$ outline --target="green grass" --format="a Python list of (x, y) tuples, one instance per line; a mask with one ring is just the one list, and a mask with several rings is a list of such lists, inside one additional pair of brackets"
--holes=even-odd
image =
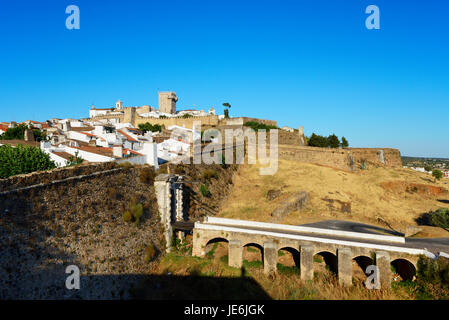
[(243, 266), (246, 268), (262, 268), (263, 266), (263, 262), (259, 260), (253, 261), (244, 260), (243, 262)]
[(294, 266), (285, 266), (282, 264), (278, 263), (277, 266), (279, 274), (283, 274), (290, 275), (296, 274), (298, 275), (300, 274), (300, 270), (298, 267)]

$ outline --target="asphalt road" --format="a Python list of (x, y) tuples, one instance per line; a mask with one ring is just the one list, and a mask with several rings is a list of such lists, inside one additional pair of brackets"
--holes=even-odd
[[(396, 231), (366, 224), (349, 221), (339, 220), (327, 220), (315, 223), (305, 224), (301, 226), (305, 226), (336, 230), (356, 232), (375, 234), (391, 235), (396, 236), (404, 236), (404, 234)], [(406, 238), (404, 243), (408, 246), (427, 249), (429, 251), (436, 253), (441, 251), (449, 253), (449, 238)]]

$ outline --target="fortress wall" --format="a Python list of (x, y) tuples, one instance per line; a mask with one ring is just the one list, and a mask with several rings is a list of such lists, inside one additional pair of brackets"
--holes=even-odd
[(201, 122), (201, 125), (207, 126), (218, 125), (218, 116), (211, 115), (211, 116), (194, 117), (186, 118), (166, 118), (162, 119), (158, 118), (147, 118), (141, 117), (137, 115), (134, 120), (133, 125), (137, 127), (140, 124), (149, 123), (153, 125), (156, 124), (164, 125), (166, 129), (167, 128), (172, 125), (184, 126), (185, 127), (191, 129), (193, 128), (193, 121), (197, 121)]
[[(393, 168), (402, 167), (402, 162), (399, 150), (388, 148), (358, 148), (336, 149), (326, 148), (293, 146), (289, 145), (279, 145), (279, 159), (291, 160), (328, 166), (344, 170), (349, 171), (353, 168), (353, 163), (361, 163), (365, 161), (378, 165), (384, 165)], [(381, 163), (380, 150), (383, 150), (385, 163)], [(352, 155), (353, 162), (351, 159)]]
[(311, 147), (305, 147), (285, 145), (279, 145), (278, 155), (280, 159), (290, 160), (309, 163), (324, 165), (348, 171), (350, 172), (351, 164), (348, 152), (346, 150), (338, 149), (334, 149)]
[(385, 160), (385, 166), (394, 168), (398, 167), (402, 167), (402, 163), (400, 151), (398, 149), (386, 148), (350, 148), (348, 149), (353, 156), (355, 162), (361, 162), (365, 161), (370, 162), (377, 164), (381, 164), (381, 151), (383, 151), (383, 156)]

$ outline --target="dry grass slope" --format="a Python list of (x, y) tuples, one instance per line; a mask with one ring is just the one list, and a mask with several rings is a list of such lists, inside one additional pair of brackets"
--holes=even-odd
[[(302, 224), (331, 219), (337, 219), (361, 222), (384, 227), (389, 226), (402, 233), (407, 225), (416, 225), (415, 219), (424, 213), (442, 207), (449, 207), (448, 180), (444, 179), (435, 183), (430, 175), (403, 168), (396, 169), (379, 167), (352, 173), (317, 165), (285, 160), (279, 160), (279, 167), (277, 173), (271, 176), (259, 176), (259, 165), (242, 165), (234, 178), (234, 187), (218, 215), (222, 217), (252, 220), (257, 221), (272, 221), (271, 212), (277, 207), (291, 194), (298, 191), (306, 191), (310, 193), (310, 200), (306, 208), (300, 211), (293, 212), (280, 223), (291, 224)], [(430, 236), (449, 237), (449, 232), (438, 228), (424, 227), (424, 234)], [(269, 200), (266, 196), (269, 190), (280, 190), (283, 194), (274, 200)], [(346, 207), (342, 209), (341, 203), (345, 203)]]

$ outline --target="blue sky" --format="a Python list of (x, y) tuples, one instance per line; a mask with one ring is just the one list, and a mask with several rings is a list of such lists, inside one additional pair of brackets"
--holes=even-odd
[[(120, 97), (126, 106), (157, 105), (157, 91), (174, 90), (179, 97), (178, 109), (215, 107), (221, 114), (223, 101), (231, 103), (231, 116), (250, 116), (277, 120), (279, 125), (303, 126), (305, 133), (345, 136), (353, 147), (397, 147), (403, 155), (449, 157), (449, 42), (448, 1), (362, 0), (270, 1), (228, 0), (100, 1), (96, 0), (40, 1), (3, 0), (0, 4), (0, 86), (1, 121), (44, 120), (53, 117), (88, 117), (89, 106), (109, 107)], [(365, 8), (372, 3), (380, 8), (380, 30), (367, 30), (365, 26)], [(67, 30), (65, 7), (75, 3), (80, 9), (80, 30)]]

